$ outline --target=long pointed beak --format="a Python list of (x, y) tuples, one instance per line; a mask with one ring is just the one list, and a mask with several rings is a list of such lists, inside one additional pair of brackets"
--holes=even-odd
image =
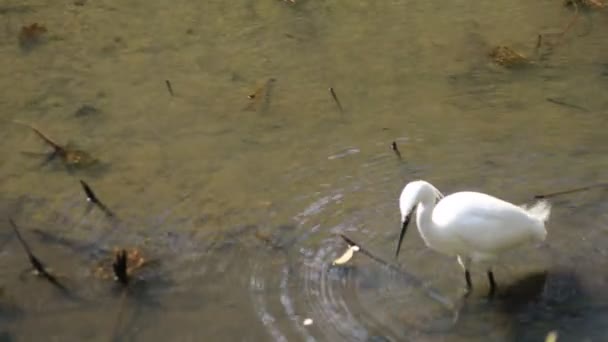
[(397, 258), (399, 254), (402, 242), (404, 238), (409, 223), (412, 215), (411, 211), (405, 218), (402, 224), (402, 228), (400, 234), (395, 257)]

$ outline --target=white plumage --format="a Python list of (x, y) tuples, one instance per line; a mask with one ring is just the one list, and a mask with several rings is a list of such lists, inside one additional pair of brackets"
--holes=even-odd
[[(458, 192), (445, 197), (432, 185), (424, 180), (409, 182), (402, 191), (399, 202), (402, 219), (402, 228), (397, 248), (397, 256), (412, 213), (416, 211), (416, 222), (420, 233), (427, 246), (441, 253), (458, 257), (458, 261), (464, 269), (468, 290), (472, 289), (469, 268), (471, 262), (491, 262), (501, 254), (523, 244), (543, 241), (546, 237), (545, 223), (549, 218), (551, 207), (547, 201), (539, 201), (531, 207), (518, 206), (486, 194), (475, 192)], [(488, 278), (490, 282), (490, 293), (494, 294), (495, 284), (491, 267), (488, 271)]]

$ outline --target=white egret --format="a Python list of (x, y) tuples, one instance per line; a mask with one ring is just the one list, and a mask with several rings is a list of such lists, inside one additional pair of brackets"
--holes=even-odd
[(475, 192), (460, 192), (444, 197), (439, 190), (426, 181), (419, 180), (408, 183), (404, 188), (399, 198), (402, 226), (396, 253), (397, 257), (413, 211), (416, 211), (416, 223), (422, 238), (427, 246), (436, 251), (451, 256), (456, 256), (459, 263), (464, 268), (468, 294), (472, 287), (469, 269), (471, 263), (483, 262), (490, 265), (486, 271), (490, 285), (490, 296), (494, 293), (496, 287), (492, 271), (491, 264), (500, 254), (526, 243), (543, 241), (546, 237), (545, 223), (549, 218), (551, 207), (547, 201), (540, 201), (531, 207), (518, 206), (486, 194)]

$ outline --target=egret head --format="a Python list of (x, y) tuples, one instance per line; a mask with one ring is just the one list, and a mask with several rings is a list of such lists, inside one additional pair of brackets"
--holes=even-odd
[(408, 225), (413, 215), (415, 215), (418, 203), (434, 204), (443, 197), (440, 191), (426, 181), (419, 180), (408, 183), (401, 192), (399, 203), (401, 214), (401, 218), (402, 226), (396, 252), (396, 257), (398, 256), (403, 239), (407, 230)]

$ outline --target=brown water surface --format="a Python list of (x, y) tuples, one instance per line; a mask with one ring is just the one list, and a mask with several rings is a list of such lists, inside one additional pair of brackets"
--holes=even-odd
[[(490, 302), (484, 297), (487, 289), (484, 269), (474, 269), (475, 293), (462, 303), (464, 280), (456, 261), (428, 250), (412, 228), (398, 258), (402, 272), (389, 269), (358, 253), (346, 267), (331, 267), (331, 262), (347, 248), (336, 233), (344, 233), (381, 258), (392, 263), (400, 223), (396, 199), (406, 182), (420, 178), (430, 181), (446, 194), (465, 189), (483, 191), (517, 203), (531, 203), (533, 195), (607, 181), (608, 11), (583, 9), (571, 30), (559, 37), (575, 12), (556, 1), (353, 1), (299, 0), (294, 4), (277, 0), (251, 1), (166, 1), (80, 0), (63, 2), (3, 0), (0, 4), (0, 116), (0, 341), (95, 341), (542, 341), (549, 331), (558, 330), (561, 341), (608, 340), (608, 274), (608, 189), (597, 189), (554, 198), (547, 244), (525, 248), (506, 257), (495, 269), (500, 294)], [(139, 280), (125, 296), (111, 281), (95, 278), (93, 268), (117, 247), (138, 246), (155, 264), (141, 271)], [(100, 163), (85, 169), (67, 170), (58, 159), (42, 165), (49, 147), (26, 127), (12, 123), (12, 119), (31, 123), (61, 144), (71, 143), (98, 158)], [(62, 277), (70, 296), (26, 273), (28, 260), (7, 224), (11, 215), (36, 254)], [(535, 62), (516, 70), (493, 65), (487, 54), (496, 45), (509, 45)], [(110, 219), (88, 206), (78, 181), (84, 178), (118, 218)], [(18, 39), (22, 25), (41, 24), (47, 28), (38, 41), (24, 47)], [(327, 89), (333, 87), (343, 108), (341, 112)], [(389, 149), (392, 140), (398, 143), (402, 160)], [(535, 51), (538, 33), (543, 34), (543, 45)]]

